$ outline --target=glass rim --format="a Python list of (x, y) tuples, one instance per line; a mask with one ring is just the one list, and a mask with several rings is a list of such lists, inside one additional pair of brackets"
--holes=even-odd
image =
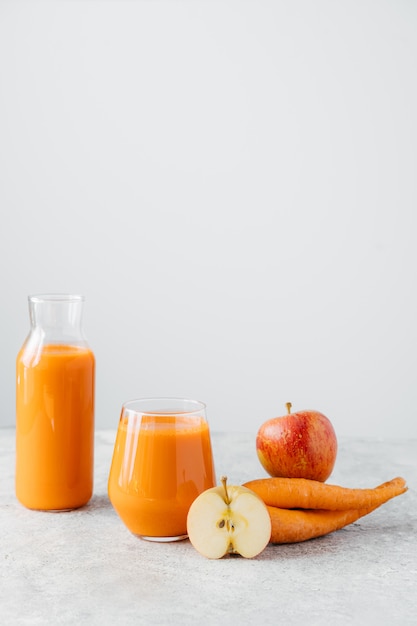
[[(139, 414), (152, 415), (176, 415), (179, 413), (184, 416), (202, 415), (200, 414), (206, 411), (206, 404), (202, 401), (181, 397), (165, 396), (159, 397), (146, 397), (129, 400), (122, 404), (122, 414), (127, 412)], [(169, 407), (169, 403), (177, 404), (177, 409), (175, 406), (165, 409), (155, 406), (153, 409), (150, 405), (165, 402)], [(186, 408), (188, 404), (190, 409)], [(182, 407), (179, 405), (183, 403)]]
[(37, 293), (35, 294), (30, 294), (28, 297), (29, 302), (33, 303), (50, 302), (82, 302), (86, 299), (82, 294), (59, 293)]

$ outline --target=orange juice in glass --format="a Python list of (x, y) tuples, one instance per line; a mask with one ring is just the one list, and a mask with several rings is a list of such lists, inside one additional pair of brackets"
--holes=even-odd
[(108, 483), (109, 498), (120, 518), (132, 533), (145, 539), (157, 541), (173, 541), (187, 538), (186, 518), (191, 504), (202, 491), (215, 486), (216, 482), (210, 435), (205, 405), (197, 401), (174, 398), (151, 398), (131, 401), (123, 405), (118, 428)]

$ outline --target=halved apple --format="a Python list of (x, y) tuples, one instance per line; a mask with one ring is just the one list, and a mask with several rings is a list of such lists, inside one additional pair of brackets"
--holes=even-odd
[(187, 531), (189, 539), (196, 550), (204, 556), (211, 559), (218, 559), (227, 554), (235, 553), (247, 558), (252, 558), (262, 552), (269, 542), (271, 535), (271, 520), (266, 506), (259, 496), (249, 489), (240, 485), (228, 486), (226, 477), (221, 477), (222, 485), (206, 490), (195, 499), (189, 510), (187, 520)]

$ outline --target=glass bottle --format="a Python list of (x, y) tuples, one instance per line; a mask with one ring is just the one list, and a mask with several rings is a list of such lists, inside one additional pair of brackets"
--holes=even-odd
[(16, 358), (16, 496), (21, 503), (30, 509), (45, 510), (69, 510), (82, 506), (90, 500), (93, 490), (95, 370), (95, 358), (82, 332), (83, 296), (62, 294), (29, 295), (30, 332)]

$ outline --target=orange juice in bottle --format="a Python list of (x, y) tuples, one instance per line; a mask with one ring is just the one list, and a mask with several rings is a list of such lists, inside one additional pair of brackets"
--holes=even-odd
[(94, 432), (95, 357), (82, 334), (81, 323), (83, 297), (63, 294), (29, 296), (31, 330), (17, 357), (16, 366), (16, 472), (15, 476), (16, 496), (21, 503), (30, 509), (47, 510), (69, 510), (86, 504), (93, 494)]

